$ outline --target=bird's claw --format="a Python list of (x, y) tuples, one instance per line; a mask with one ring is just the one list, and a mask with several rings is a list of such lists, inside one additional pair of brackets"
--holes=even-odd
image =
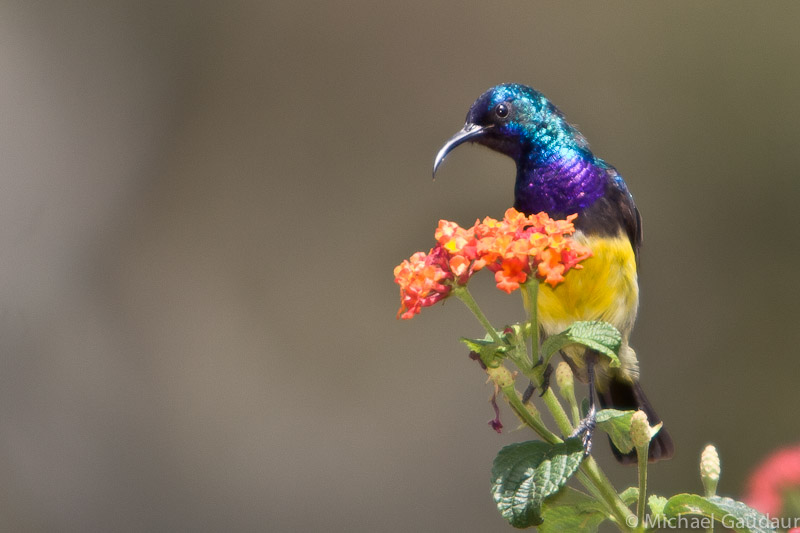
[[(553, 371), (552, 365), (548, 364), (543, 373), (542, 391), (539, 395), (540, 398), (548, 391), (550, 384), (550, 378)], [(522, 399), (523, 404), (527, 404), (535, 391), (536, 387), (532, 381), (530, 381), (526, 389), (523, 394)]]
[(522, 398), (522, 402), (523, 404), (527, 404), (535, 391), (536, 388), (533, 382), (531, 381), (524, 392)]
[(542, 391), (539, 395), (541, 398), (547, 392), (550, 386), (550, 378), (554, 370), (552, 365), (548, 364), (543, 373)]
[(592, 447), (592, 440), (595, 428), (596, 428), (596, 412), (592, 409), (588, 415), (583, 419), (581, 421), (577, 427), (570, 436), (570, 438), (581, 436), (582, 443), (584, 450), (584, 455), (586, 456), (590, 455)]

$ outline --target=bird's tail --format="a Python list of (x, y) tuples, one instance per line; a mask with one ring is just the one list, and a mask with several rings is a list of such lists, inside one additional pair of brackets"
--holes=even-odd
[[(611, 376), (608, 382), (604, 387), (598, 387), (597, 392), (601, 408), (611, 408), (621, 410), (643, 410), (647, 416), (650, 425), (654, 425), (662, 421), (655, 411), (637, 381), (630, 382), (619, 376)], [(650, 443), (648, 454), (648, 461), (653, 462), (671, 458), (674, 454), (674, 444), (668, 432), (662, 427)], [(629, 464), (638, 462), (635, 449), (628, 453), (623, 453), (615, 447), (612, 441), (611, 447), (615, 457), (621, 464)]]

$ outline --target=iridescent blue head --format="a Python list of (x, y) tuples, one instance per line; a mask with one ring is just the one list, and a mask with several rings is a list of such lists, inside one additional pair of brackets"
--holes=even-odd
[(515, 208), (527, 213), (545, 211), (552, 215), (565, 215), (582, 211), (602, 196), (608, 179), (608, 166), (601, 160), (594, 157), (582, 135), (566, 121), (562, 113), (540, 93), (529, 87), (518, 84), (501, 84), (490, 89), (479, 97), (469, 110), (464, 128), (449, 140), (438, 153), (434, 165), (434, 173), (450, 151), (467, 141), (481, 144), (510, 157), (517, 163), (517, 176), (515, 190)]

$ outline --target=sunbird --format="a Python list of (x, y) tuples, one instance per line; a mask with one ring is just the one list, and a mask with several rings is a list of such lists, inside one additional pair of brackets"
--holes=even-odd
[[(595, 390), (601, 407), (622, 410), (644, 410), (652, 426), (661, 421), (640, 386), (638, 359), (629, 342), (638, 309), (639, 293), (637, 270), (642, 239), (642, 220), (631, 193), (615, 168), (593, 154), (585, 138), (544, 95), (530, 87), (519, 84), (500, 84), (483, 93), (469, 109), (464, 127), (444, 144), (434, 160), (434, 175), (444, 159), (457, 146), (469, 142), (485, 146), (513, 159), (517, 166), (514, 208), (528, 215), (544, 211), (557, 220), (576, 213), (574, 239), (591, 249), (593, 256), (582, 263), (583, 269), (567, 273), (565, 282), (554, 287), (539, 283), (538, 314), (542, 337), (559, 333), (576, 321), (599, 320), (613, 324), (622, 334), (619, 368), (610, 368), (607, 357), (577, 344), (566, 348), (560, 353), (578, 378), (589, 385), (590, 412), (575, 432), (584, 434), (584, 442), (589, 450), (596, 411), (594, 397)], [(672, 439), (663, 427), (650, 443), (648, 459), (652, 462), (669, 458), (675, 453)], [(623, 464), (636, 463), (636, 450), (623, 454), (611, 442), (615, 457)]]

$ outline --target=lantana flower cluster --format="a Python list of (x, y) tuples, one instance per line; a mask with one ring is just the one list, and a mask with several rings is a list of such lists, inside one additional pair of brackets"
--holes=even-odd
[(565, 280), (564, 275), (571, 269), (581, 269), (580, 262), (591, 256), (591, 250), (567, 236), (575, 232), (573, 222), (578, 214), (569, 215), (565, 220), (554, 220), (543, 212), (528, 216), (510, 207), (501, 221), (488, 217), (469, 228), (460, 227), (457, 223), (441, 220), (435, 232), (436, 245), (428, 253), (417, 252), (394, 269), (395, 282), (400, 286), (401, 306), (397, 317), (408, 320), (420, 312), (422, 307), (430, 306), (448, 297), (456, 286), (465, 286), (473, 274), (484, 268), (494, 272), (497, 287), (510, 294), (533, 276), (554, 287)]
[[(786, 515), (786, 495), (793, 493), (800, 493), (800, 444), (795, 446), (781, 449), (771, 455), (754, 471), (749, 480), (746, 494), (743, 501), (755, 509), (763, 513), (774, 516), (781, 514)], [(797, 513), (797, 508), (791, 510)]]

